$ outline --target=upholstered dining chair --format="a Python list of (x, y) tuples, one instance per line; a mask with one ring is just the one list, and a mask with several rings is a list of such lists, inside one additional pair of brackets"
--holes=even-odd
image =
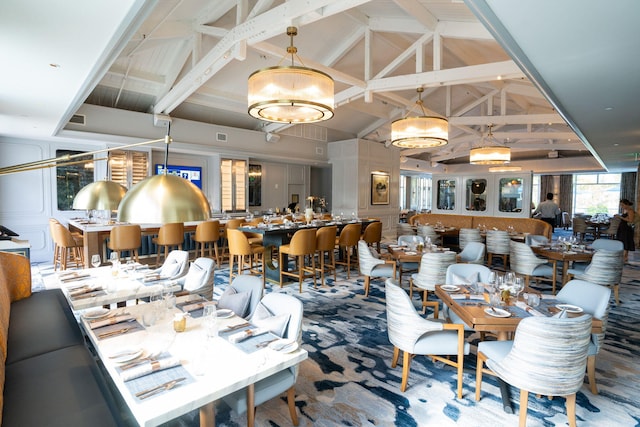
[(591, 335), (591, 340), (589, 345), (587, 363), (587, 376), (592, 394), (598, 394), (595, 373), (596, 356), (600, 351), (606, 332), (610, 303), (611, 289), (607, 287), (581, 280), (574, 279), (566, 283), (562, 288), (557, 295), (557, 301), (574, 305), (582, 308), (584, 312), (602, 321), (602, 332)]
[(197, 225), (194, 236), (194, 240), (196, 243), (195, 253), (197, 258), (198, 254), (198, 244), (200, 251), (200, 257), (204, 257), (207, 246), (209, 244), (209, 258), (215, 256), (216, 263), (220, 266), (220, 258), (218, 242), (221, 236), (220, 231), (220, 222), (217, 220), (211, 220), (207, 221), (203, 221)]
[[(409, 261), (398, 261), (399, 283), (402, 283), (402, 278), (404, 273), (410, 273), (417, 272), (421, 263)], [(397, 241), (397, 245), (411, 247), (412, 245), (423, 244), (425, 243), (423, 237), (418, 235), (411, 234), (407, 235), (403, 235), (398, 237)]]
[(110, 236), (108, 244), (109, 249), (116, 252), (119, 260), (122, 251), (130, 251), (130, 259), (135, 259), (136, 262), (139, 262), (139, 252), (138, 250), (141, 246), (142, 234), (140, 225), (136, 224), (115, 225), (110, 231)]
[[(341, 230), (339, 237), (336, 238), (336, 246), (343, 255), (340, 259), (335, 261), (336, 264), (344, 265), (347, 273), (347, 279), (350, 279), (350, 272), (352, 261), (352, 251), (356, 250), (359, 239), (360, 241), (361, 229), (361, 224), (348, 224)], [(357, 256), (356, 258), (356, 264), (357, 262)]]
[[(449, 324), (422, 318), (416, 311), (412, 301), (405, 291), (398, 286), (398, 282), (393, 279), (387, 279), (385, 283), (388, 338), (394, 347), (394, 352), (391, 367), (395, 369), (401, 350), (403, 354), (403, 367), (402, 380), (400, 388), (402, 392), (406, 390), (411, 361), (415, 355), (426, 355), (433, 359), (444, 363), (457, 369), (457, 397), (462, 399), (462, 389), (464, 356), (469, 354), (470, 345), (464, 341), (464, 331), (462, 325), (456, 324)], [(449, 356), (456, 356), (456, 360), (451, 360)]]
[(411, 224), (400, 222), (397, 224), (396, 231), (396, 236), (397, 238), (404, 235), (415, 235), (416, 233)]
[(78, 268), (83, 268), (85, 262), (83, 252), (83, 244), (82, 240), (76, 239), (69, 229), (60, 222), (49, 223), (53, 233), (53, 238), (57, 252), (57, 257), (54, 261), (54, 272), (57, 268), (59, 266), (61, 270), (66, 270), (68, 263), (72, 263)]
[[(298, 425), (298, 419), (295, 406), (295, 385), (300, 367), (296, 365), (280, 371), (245, 388), (234, 392), (222, 398), (236, 413), (241, 414), (249, 410), (248, 418), (253, 421), (255, 413), (255, 407), (280, 395), (286, 391), (289, 410), (293, 425)], [(302, 338), (302, 326), (303, 306), (302, 302), (293, 296), (282, 293), (269, 293), (262, 298), (260, 305), (256, 310), (256, 314), (260, 310), (270, 314), (274, 317), (288, 315), (289, 319), (282, 338), (296, 340), (300, 346)], [(249, 402), (254, 402), (254, 407), (248, 408)], [(257, 321), (254, 314), (252, 321)]]
[[(584, 375), (587, 363), (587, 353), (591, 338), (592, 315), (586, 314), (581, 316), (560, 318), (550, 317), (529, 317), (521, 320), (516, 329), (514, 341), (480, 341), (477, 351), (476, 386), (475, 398), (477, 402), (480, 398), (483, 373), (490, 373), (497, 376), (509, 384), (520, 389), (520, 403), (519, 426), (526, 427), (526, 421), (529, 393), (550, 396), (565, 396), (568, 420), (570, 426), (576, 427), (576, 394), (584, 382)], [(488, 369), (482, 368), (485, 362)]]
[(499, 230), (488, 230), (486, 234), (486, 240), (487, 264), (490, 268), (493, 263), (493, 257), (498, 256), (503, 262), (503, 267), (507, 270), (507, 263), (510, 252), (510, 243), (511, 239), (507, 231)]
[[(624, 251), (624, 246), (621, 241), (609, 239), (600, 238), (595, 240), (590, 244), (591, 248), (595, 251), (599, 250), (618, 251)], [(573, 262), (571, 267), (568, 271), (569, 276), (572, 277), (578, 274), (582, 274), (590, 263), (588, 262)]]
[(583, 272), (568, 270), (569, 274), (574, 278), (613, 288), (616, 304), (620, 305), (619, 296), (619, 285), (622, 278), (622, 274), (624, 265), (624, 251), (611, 251), (602, 249), (595, 252), (590, 263)]
[(426, 307), (431, 306), (434, 310), (434, 318), (438, 318), (439, 304), (437, 301), (428, 301), (428, 293), (435, 291), (436, 285), (445, 283), (447, 268), (452, 264), (456, 264), (456, 254), (452, 251), (444, 252), (428, 252), (422, 255), (419, 272), (412, 274), (410, 281), (410, 296), (411, 298), (415, 287), (417, 291), (423, 292), (422, 306), (423, 308), (423, 313), (426, 313)]
[(610, 219), (609, 226), (605, 229), (599, 232), (600, 237), (604, 236), (610, 239), (614, 239), (617, 233), (617, 231), (619, 227), (621, 219), (617, 217), (614, 217)]
[(478, 242), (482, 243), (483, 241), (479, 228), (460, 228), (459, 233), (459, 247), (463, 252), (469, 242)]
[(237, 229), (246, 221), (242, 218), (233, 218), (228, 220), (227, 220), (221, 233), (221, 235), (223, 242), (222, 252), (221, 256), (224, 261), (225, 257), (229, 256), (229, 260), (231, 258), (228, 252), (228, 235), (227, 231), (233, 229)]
[(485, 243), (472, 241), (467, 243), (464, 249), (458, 254), (456, 258), (458, 263), (463, 263), (478, 264), (483, 265), (485, 256)]
[(395, 278), (396, 274), (396, 263), (392, 260), (384, 260), (379, 258), (377, 251), (374, 253), (375, 249), (369, 248), (368, 243), (361, 239), (358, 243), (359, 264), (360, 274), (364, 275), (365, 279), (364, 285), (365, 297), (368, 296), (371, 278), (374, 277)]
[(175, 247), (179, 250), (181, 250), (184, 239), (184, 223), (178, 222), (180, 223), (169, 223), (161, 225), (157, 237), (153, 238), (152, 242), (158, 246), (157, 250), (156, 265), (160, 265), (160, 247), (164, 246), (164, 256), (166, 260), (170, 248)]
[(382, 222), (376, 221), (368, 224), (365, 229), (361, 237), (369, 246), (375, 245), (378, 252), (380, 252), (380, 244), (382, 237)]
[(427, 225), (417, 225), (417, 235), (422, 237), (425, 242), (429, 241), (433, 244), (439, 245), (442, 241), (441, 237), (435, 230), (433, 226)]
[(528, 234), (525, 237), (525, 244), (529, 245), (530, 246), (541, 246), (545, 245), (549, 243), (549, 239), (545, 236), (542, 235)]
[(201, 295), (203, 297), (208, 300), (212, 299), (214, 287), (214, 275), (216, 263), (212, 258), (200, 257), (194, 260), (189, 267), (187, 274), (178, 280), (178, 281), (185, 293)]
[[(258, 274), (262, 273), (263, 278), (263, 286), (266, 282), (265, 262), (264, 258), (265, 248), (260, 245), (251, 245), (247, 236), (241, 231), (237, 229), (226, 230), (229, 247), (229, 280), (232, 281), (234, 274), (234, 266), (237, 260), (237, 274), (240, 275), (245, 268), (248, 268), (249, 272), (253, 274)], [(256, 261), (261, 261), (262, 265), (262, 272), (257, 269)]]
[(586, 238), (587, 234), (591, 234), (595, 237), (596, 232), (594, 227), (588, 225), (584, 217), (574, 216), (572, 220), (572, 225), (573, 235), (578, 237), (581, 241)]
[[(300, 229), (295, 232), (289, 244), (280, 245), (279, 252), (280, 286), (282, 289), (284, 282), (284, 276), (294, 277), (298, 279), (299, 285), (299, 292), (302, 292), (302, 285), (305, 278), (312, 277), (315, 289), (316, 285), (316, 272), (315, 263), (316, 241), (316, 230), (312, 228), (310, 229)], [(296, 271), (288, 271), (288, 266), (284, 259), (290, 255), (296, 257)], [(307, 265), (305, 260), (308, 258), (311, 265)]]
[(256, 276), (243, 274), (236, 276), (232, 282), (227, 287), (218, 300), (218, 309), (226, 308), (231, 309), (238, 316), (248, 319), (253, 315), (264, 294), (264, 288), (261, 279)]
[(333, 271), (334, 281), (337, 281), (337, 276), (335, 260), (335, 254), (334, 250), (337, 231), (337, 226), (332, 226), (320, 227), (316, 232), (316, 251), (318, 255), (318, 263), (316, 266), (321, 278), (321, 285), (325, 286), (325, 273)]
[[(469, 285), (475, 282), (482, 283), (488, 283), (491, 270), (487, 267), (483, 265), (463, 263), (450, 264), (446, 271), (445, 285)], [(452, 323), (463, 324), (465, 331), (471, 331), (474, 329), (465, 324), (465, 323), (454, 311), (450, 310), (448, 306), (444, 303), (443, 308), (443, 318)], [(483, 338), (485, 333), (480, 333)]]
[(512, 271), (525, 276), (525, 285), (528, 286), (532, 277), (535, 281), (546, 280), (551, 281), (552, 287), (552, 293), (555, 294), (556, 288), (556, 275), (557, 277), (556, 261), (550, 261), (544, 258), (540, 258), (535, 255), (530, 246), (521, 242), (510, 241), (511, 250), (510, 257), (510, 266)]
[(151, 272), (158, 274), (161, 277), (171, 279), (179, 279), (187, 273), (188, 266), (189, 252), (181, 250), (172, 250), (166, 257), (162, 265)]

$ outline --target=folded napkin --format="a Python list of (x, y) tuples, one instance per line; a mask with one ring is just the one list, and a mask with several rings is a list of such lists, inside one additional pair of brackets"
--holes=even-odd
[(119, 323), (128, 322), (136, 318), (135, 317), (127, 314), (123, 314), (106, 319), (97, 319), (89, 322), (89, 325), (92, 330), (109, 325), (117, 324)]
[(83, 286), (73, 290), (69, 290), (68, 294), (69, 294), (70, 297), (75, 297), (103, 289), (102, 286)]
[(173, 357), (163, 359), (151, 361), (141, 364), (135, 367), (121, 372), (121, 377), (124, 382), (129, 381), (149, 374), (155, 372), (177, 366), (181, 364), (180, 359)]
[(163, 279), (159, 274), (150, 274), (152, 275), (148, 275), (143, 278), (143, 282), (148, 282), (157, 281)]
[(541, 317), (545, 317), (545, 315), (544, 314), (529, 306), (525, 303), (521, 301), (516, 301), (516, 306), (524, 310), (533, 316)]
[(265, 328), (264, 329), (260, 328), (254, 329), (248, 329), (229, 336), (228, 340), (233, 343), (237, 343), (249, 338), (263, 334), (269, 332), (269, 330)]
[(87, 271), (87, 273), (79, 273), (75, 272), (75, 273), (68, 274), (59, 276), (59, 280), (64, 283), (72, 281), (81, 280), (90, 277), (90, 275)]
[(457, 300), (461, 299), (465, 299), (469, 298), (469, 295), (465, 293), (458, 293), (454, 294), (451, 294), (449, 295), (451, 299)]
[(204, 306), (214, 304), (213, 302), (209, 301), (199, 301), (190, 304), (184, 305), (181, 308), (183, 312), (189, 312), (198, 310), (204, 308)]

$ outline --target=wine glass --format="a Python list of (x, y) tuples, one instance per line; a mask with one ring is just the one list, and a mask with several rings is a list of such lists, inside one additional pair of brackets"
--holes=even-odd
[(99, 254), (93, 254), (91, 258), (91, 264), (94, 268), (98, 268), (101, 264), (101, 258)]
[(117, 261), (119, 260), (118, 253), (114, 251), (110, 252), (109, 261), (113, 264)]
[(508, 286), (513, 286), (515, 282), (516, 278), (516, 276), (515, 272), (511, 271), (510, 271), (505, 274), (505, 284)]
[(488, 283), (489, 287), (491, 290), (495, 290), (496, 286), (497, 276), (497, 274), (494, 270), (490, 271), (488, 278)]
[(522, 277), (517, 276), (513, 285), (513, 289), (516, 295), (516, 299), (519, 299), (520, 294), (524, 289), (524, 282)]

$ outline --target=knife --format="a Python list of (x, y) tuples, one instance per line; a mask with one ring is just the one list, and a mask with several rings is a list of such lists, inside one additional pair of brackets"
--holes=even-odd
[(126, 333), (127, 332), (131, 329), (133, 329), (130, 327), (127, 327), (120, 329), (103, 333), (98, 335), (98, 338), (104, 338), (113, 336)]
[(135, 396), (141, 399), (144, 399), (153, 395), (161, 391), (168, 390), (172, 388), (177, 384), (187, 379), (184, 377), (168, 381), (155, 387), (150, 388), (142, 391), (135, 394)]
[(220, 331), (220, 332), (224, 333), (229, 332), (246, 327), (250, 326), (250, 323), (248, 322), (230, 326)]

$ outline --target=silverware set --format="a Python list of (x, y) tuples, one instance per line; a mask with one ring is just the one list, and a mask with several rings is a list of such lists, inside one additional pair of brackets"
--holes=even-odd
[(248, 322), (230, 326), (220, 331), (220, 332), (224, 333), (234, 331), (238, 329), (239, 329), (250, 326), (250, 323)]
[(260, 343), (255, 346), (258, 348), (262, 348), (266, 347), (273, 342), (277, 341), (281, 338), (277, 338), (276, 336), (276, 338), (266, 341)]
[(187, 379), (184, 377), (168, 381), (162, 384), (142, 391), (134, 395), (140, 399), (145, 399), (149, 397), (164, 391), (170, 390), (178, 384)]

